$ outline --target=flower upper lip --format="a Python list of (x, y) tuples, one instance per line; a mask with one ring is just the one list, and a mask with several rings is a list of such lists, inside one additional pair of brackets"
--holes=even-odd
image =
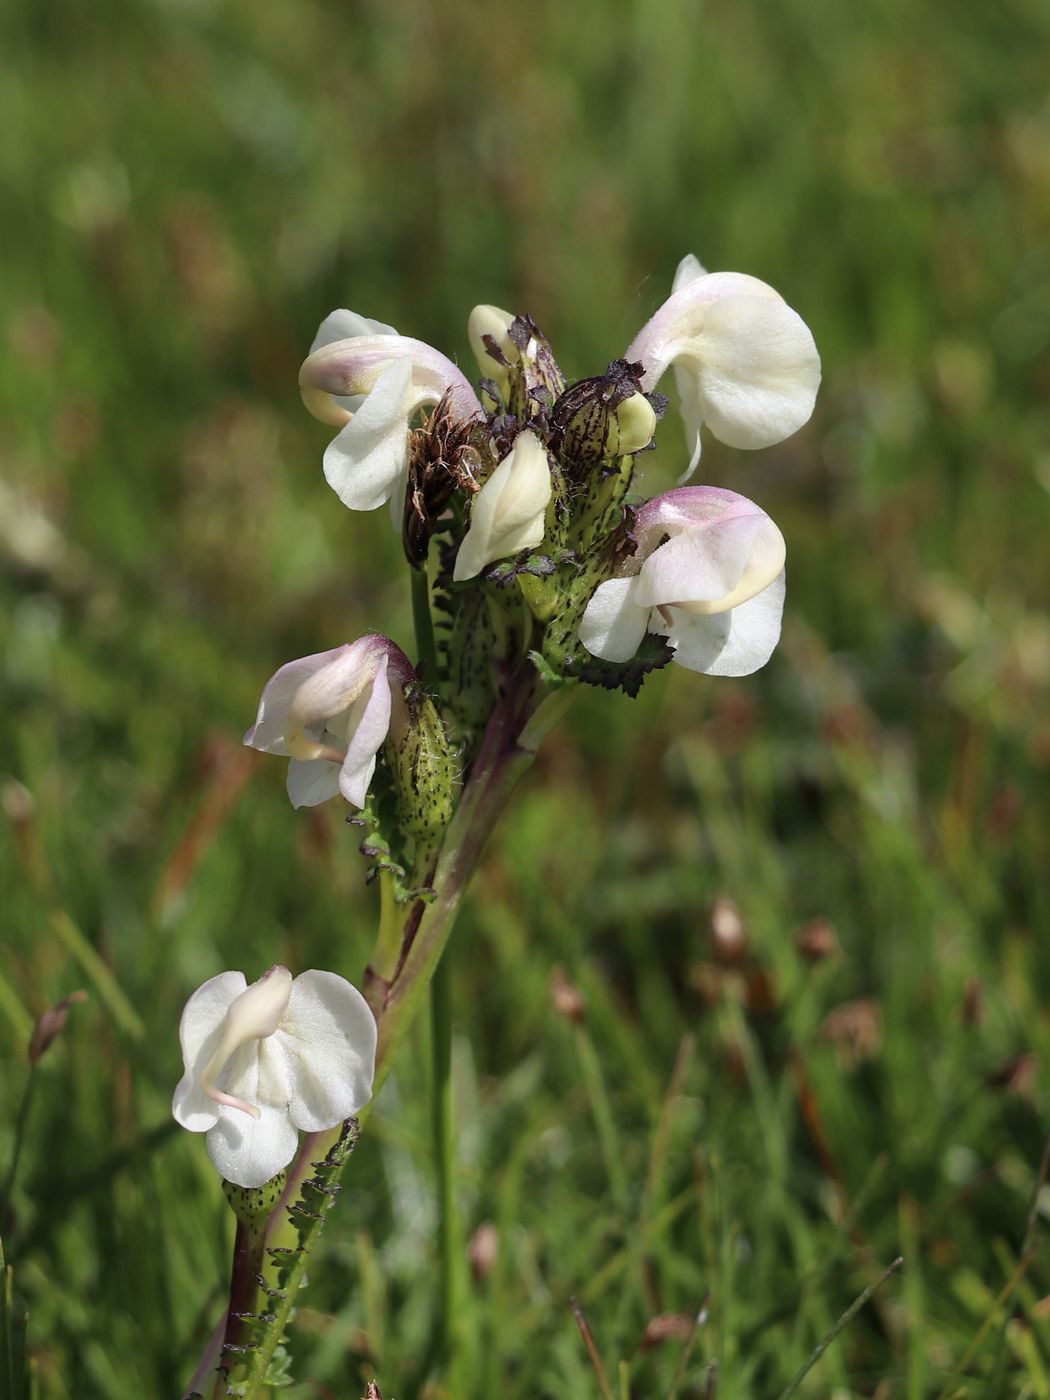
[(643, 363), (642, 388), (651, 391), (673, 364), (691, 460), (686, 476), (694, 470), (700, 454), (700, 427), (706, 422), (713, 434), (731, 447), (754, 449), (774, 445), (800, 429), (811, 416), (820, 380), (820, 359), (809, 327), (772, 287), (756, 278), (735, 272), (707, 273), (691, 254), (680, 264), (672, 293), (637, 335), (625, 353), (627, 359)]
[(313, 806), (339, 793), (354, 806), (364, 807), (378, 752), (392, 728), (396, 731), (406, 722), (403, 686), (419, 678), (404, 653), (389, 639), (373, 632), (352, 643), (286, 663), (266, 682), (255, 722), (243, 738), (246, 746), (289, 757), (288, 790), (294, 806)]
[(456, 417), (465, 421), (484, 418), (482, 407), (468, 380), (451, 360), (422, 341), (399, 335), (391, 328), (344, 310), (332, 313), (321, 325), (312, 350), (301, 366), (298, 380), (305, 405), (313, 415), (341, 430), (324, 454), (324, 476), (346, 506), (356, 510), (373, 510), (392, 499), (396, 527), (400, 529), (402, 508), (409, 473), (411, 424), (419, 410), (443, 401)]

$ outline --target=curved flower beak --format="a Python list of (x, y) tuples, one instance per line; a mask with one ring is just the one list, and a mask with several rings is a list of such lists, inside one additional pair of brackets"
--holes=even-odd
[(634, 533), (639, 549), (631, 561), (635, 574), (607, 581), (595, 591), (581, 621), (580, 640), (585, 649), (607, 661), (625, 662), (634, 655), (647, 629), (665, 635), (679, 665), (710, 674), (744, 676), (766, 663), (778, 640), (783, 605), (785, 545), (781, 532), (763, 510), (736, 493), (711, 487), (681, 488), (653, 499), (637, 511)]
[(545, 513), (552, 494), (552, 480), (546, 449), (534, 432), (527, 429), (518, 435), (512, 448), (472, 500), (470, 526), (457, 554), (453, 576), (457, 583), (474, 577), (488, 564), (540, 544), (544, 536)]
[(274, 675), (263, 690), (256, 721), (244, 738), (245, 744), (260, 751), (289, 756), (288, 793), (294, 807), (318, 805), (339, 793), (354, 806), (364, 807), (378, 754), (390, 732), (406, 723), (402, 687), (417, 676), (406, 656), (394, 643), (378, 634), (369, 634), (355, 642), (285, 664)]
[(376, 1022), (362, 995), (344, 979), (330, 972), (309, 971), (294, 979), (285, 967), (275, 967), (249, 988), (242, 972), (224, 972), (204, 983), (188, 1000), (179, 1025), (185, 1072), (173, 1096), (173, 1115), (188, 1130), (207, 1133), (208, 1154), (226, 1180), (249, 1189), (259, 1187), (283, 1170), (295, 1153), (299, 1130), (313, 1132), (329, 1129), (360, 1110), (371, 1096), (376, 1050)]
[(705, 421), (718, 439), (735, 448), (757, 449), (778, 443), (802, 427), (811, 415), (820, 381), (820, 361), (810, 329), (771, 286), (755, 278), (740, 273), (707, 273), (691, 254), (679, 266), (672, 294), (630, 344), (625, 358), (643, 363), (642, 388), (650, 391), (673, 364), (693, 470), (700, 454), (699, 431)]
[(288, 969), (278, 965), (272, 968), (232, 1001), (223, 1019), (219, 1044), (200, 1076), (200, 1087), (206, 1096), (217, 1103), (242, 1110), (257, 1119), (261, 1116), (259, 1107), (221, 1091), (215, 1085), (236, 1050), (250, 1041), (267, 1037), (277, 1030), (287, 1008), (293, 980)]
[[(450, 360), (425, 343), (393, 333), (348, 311), (337, 311), (322, 323), (314, 348), (300, 369), (299, 382), (304, 404), (314, 416), (342, 430), (326, 451), (324, 462), (326, 479), (349, 509), (374, 510), (403, 488), (408, 471), (410, 422), (417, 411), (448, 396), (450, 409), (464, 420), (481, 415), (483, 410), (468, 380)], [(370, 333), (356, 332), (334, 342), (325, 338), (339, 329), (352, 329), (363, 324), (370, 328)]]

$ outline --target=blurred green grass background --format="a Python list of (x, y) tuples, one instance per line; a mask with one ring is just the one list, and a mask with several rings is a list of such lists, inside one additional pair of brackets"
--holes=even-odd
[[(572, 376), (601, 372), (661, 301), (682, 253), (771, 281), (815, 330), (826, 378), (812, 423), (784, 446), (751, 456), (707, 442), (701, 479), (752, 494), (782, 525), (790, 549), (784, 643), (765, 672), (740, 683), (663, 671), (636, 700), (589, 692), (548, 746), (499, 832), (454, 940), (459, 1192), (467, 1234), (490, 1221), (463, 1304), (460, 1396), (577, 1398), (600, 1394), (568, 1304), (578, 1295), (617, 1395), (702, 1396), (728, 1400), (775, 1400), (836, 1317), (898, 1252), (907, 1262), (831, 1348), (797, 1393), (810, 1397), (1050, 1397), (1050, 1272), (1041, 1241), (1050, 971), (1045, 841), (1050, 760), (1046, 397), (1050, 384), (1050, 15), (1039, 0), (969, 8), (937, 0), (666, 0), (532, 4), (203, 0), (8, 1), (3, 11), (1, 171), (8, 237), (0, 289), (0, 559), (4, 600), (3, 966), (0, 970), (0, 1169), (12, 1154), (32, 1019), (77, 986), (91, 994), (38, 1069), (5, 1239), (44, 1398), (180, 1394), (222, 1302), (231, 1225), (202, 1143), (169, 1125), (180, 1006), (195, 985), (221, 968), (328, 967), (359, 976), (377, 915), (343, 811), (291, 812), (281, 769), (237, 748), (263, 682), (281, 661), (378, 629), (409, 642), (408, 582), (387, 519), (344, 512), (320, 476), (326, 432), (301, 410), (294, 375), (321, 316), (344, 304), (467, 359), (465, 315), (480, 300), (533, 314)], [(355, 1160), (293, 1328), (295, 1396), (359, 1397), (371, 1375), (397, 1400), (448, 1394), (428, 1363), (435, 1272), (423, 1037), (407, 1049)], [(646, 468), (650, 490), (670, 484), (683, 459), (672, 418)], [(582, 1027), (559, 1016), (549, 990), (557, 965), (586, 998)]]

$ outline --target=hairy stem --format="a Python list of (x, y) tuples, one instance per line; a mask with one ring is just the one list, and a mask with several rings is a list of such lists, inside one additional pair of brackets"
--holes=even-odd
[(417, 656), (417, 665), (425, 688), (432, 693), (436, 690), (438, 679), (438, 672), (433, 625), (430, 607), (428, 575), (425, 564), (411, 573), (411, 594)]
[[(229, 1300), (221, 1348), (233, 1362), (237, 1349), (244, 1348), (248, 1340), (247, 1317), (255, 1312), (259, 1288), (258, 1277), (263, 1269), (265, 1236), (264, 1222), (254, 1225), (238, 1220), (235, 1234)], [(226, 1374), (221, 1370), (216, 1376), (212, 1392), (213, 1400), (217, 1400), (227, 1394)]]

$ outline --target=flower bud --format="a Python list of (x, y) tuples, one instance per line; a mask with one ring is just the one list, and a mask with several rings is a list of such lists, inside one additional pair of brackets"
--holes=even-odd
[(639, 390), (640, 366), (621, 360), (610, 363), (605, 374), (582, 380), (570, 386), (559, 398), (552, 411), (552, 444), (569, 478), (580, 481), (590, 479), (599, 464), (612, 464), (616, 458), (638, 451), (651, 441), (657, 413)]
[(468, 339), (482, 374), (491, 377), (505, 390), (511, 366), (518, 361), (518, 352), (508, 332), (515, 319), (512, 314), (492, 305), (483, 304), (475, 307), (468, 318)]
[(473, 499), (471, 508), (470, 527), (459, 548), (453, 575), (454, 581), (461, 582), (474, 577), (488, 564), (540, 544), (543, 540), (545, 515), (552, 491), (550, 467), (545, 447), (532, 431), (519, 433), (513, 447)]
[(648, 447), (653, 438), (657, 420), (656, 412), (644, 394), (639, 392), (631, 395), (616, 408), (613, 414), (615, 426), (615, 455), (619, 456), (636, 453)]
[(28, 1049), (28, 1057), (31, 1065), (35, 1065), (50, 1046), (61, 1034), (68, 1018), (70, 1006), (75, 1003), (83, 1003), (88, 1000), (87, 993), (79, 989), (64, 998), (38, 1018), (33, 1030)]
[(565, 379), (548, 341), (529, 316), (518, 316), (512, 322), (507, 333), (515, 353), (510, 357), (512, 365), (504, 391), (507, 409), (523, 427), (544, 416), (548, 407), (553, 404), (564, 391)]

